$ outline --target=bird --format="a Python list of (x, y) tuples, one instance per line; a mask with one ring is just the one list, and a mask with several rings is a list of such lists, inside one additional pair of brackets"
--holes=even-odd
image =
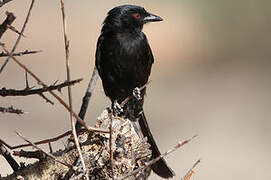
[[(114, 8), (109, 11), (103, 23), (100, 35), (97, 42), (95, 58), (95, 65), (101, 78), (104, 91), (106, 96), (109, 97), (112, 103), (112, 107), (117, 104), (118, 105), (129, 96), (135, 95), (135, 92), (139, 93), (140, 97), (133, 96), (123, 107), (121, 115), (132, 121), (138, 122), (143, 136), (146, 137), (152, 151), (151, 159), (155, 158), (161, 155), (150, 129), (143, 110), (144, 96), (146, 93), (146, 87), (141, 90), (138, 88), (145, 85), (148, 81), (154, 61), (154, 57), (146, 36), (142, 31), (144, 25), (151, 22), (162, 21), (163, 19), (158, 16), (148, 12), (142, 7), (134, 5), (122, 5)], [(167, 164), (163, 157), (150, 167), (159, 176), (166, 179), (171, 178), (176, 174)]]

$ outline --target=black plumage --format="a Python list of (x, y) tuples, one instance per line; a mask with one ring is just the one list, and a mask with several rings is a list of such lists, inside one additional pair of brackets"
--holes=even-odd
[[(147, 39), (145, 35), (142, 31), (143, 25), (149, 22), (162, 21), (160, 17), (149, 13), (142, 7), (131, 5), (122, 5), (114, 8), (110, 10), (104, 22), (100, 36), (98, 40), (96, 54), (96, 59), (95, 64), (100, 75), (105, 93), (111, 100), (112, 104), (116, 101), (120, 103), (127, 97), (133, 94), (133, 90), (137, 87), (140, 87), (147, 83), (149, 77), (151, 72), (151, 68), (154, 61), (153, 55)], [(141, 90), (142, 99), (139, 100), (135, 98), (131, 99), (123, 108), (123, 115), (133, 121), (138, 121), (143, 135), (148, 138), (148, 141), (151, 146), (152, 154), (152, 158), (158, 157), (160, 154), (159, 150), (151, 133), (143, 111), (143, 107), (144, 97), (146, 89)], [(174, 172), (168, 167), (164, 159), (160, 159), (158, 162), (151, 166), (152, 169), (155, 173), (164, 178), (170, 178), (174, 176)]]

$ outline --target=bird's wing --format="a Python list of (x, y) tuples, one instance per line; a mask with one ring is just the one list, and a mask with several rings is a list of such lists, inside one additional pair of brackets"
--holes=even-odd
[(146, 40), (147, 44), (146, 42), (148, 54), (149, 62), (151, 62), (151, 65), (154, 61), (154, 59), (153, 54), (151, 49), (147, 38), (145, 34), (142, 32), (143, 36), (143, 38)]
[(98, 70), (98, 71), (101, 75), (102, 68), (100, 67), (101, 61), (101, 46), (104, 39), (104, 36), (102, 35), (101, 34), (97, 42), (96, 48), (95, 61), (95, 65)]

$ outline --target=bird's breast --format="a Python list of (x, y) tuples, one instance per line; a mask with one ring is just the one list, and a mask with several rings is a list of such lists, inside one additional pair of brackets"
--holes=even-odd
[(102, 43), (101, 48), (101, 52), (99, 64), (100, 68), (100, 72), (103, 72), (104, 74), (102, 78), (106, 94), (112, 99), (126, 97), (131, 94), (135, 87), (140, 87), (146, 83), (150, 74), (150, 70), (152, 62), (149, 55), (150, 54), (148, 45), (147, 40), (143, 37), (139, 35), (118, 34), (113, 36), (105, 36)]
[(130, 58), (128, 59), (139, 59), (145, 51), (145, 41), (140, 34), (124, 34), (126, 33), (118, 35), (116, 40), (118, 41), (119, 46), (120, 54), (122, 54), (128, 57)]

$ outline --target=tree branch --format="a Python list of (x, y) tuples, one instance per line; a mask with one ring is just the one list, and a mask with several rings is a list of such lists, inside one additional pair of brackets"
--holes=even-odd
[(3, 107), (0, 107), (0, 112), (5, 113), (12, 113), (20, 115), (20, 114), (24, 114), (24, 111), (20, 109), (17, 109), (12, 106), (11, 106), (7, 108)]
[(52, 101), (43, 94), (44, 93), (42, 93), (37, 94), (47, 102), (45, 103), (51, 103), (49, 104), (54, 105), (54, 102)]
[(188, 143), (196, 137), (198, 136), (196, 135), (191, 138), (184, 141), (181, 141), (171, 149), (157, 157), (158, 158), (155, 158), (145, 164), (145, 166), (142, 166), (131, 172), (122, 176), (117, 178), (117, 180), (120, 180), (125, 179), (130, 176), (134, 175), (140, 172), (141, 171), (145, 170), (146, 168), (151, 166), (153, 164), (160, 160), (162, 158), (163, 158), (169, 154), (175, 151), (184, 145)]
[(200, 158), (199, 160), (197, 160), (185, 175), (181, 180), (189, 180), (193, 173), (194, 173), (193, 169), (201, 162)]
[(72, 168), (77, 169), (77, 168), (65, 162), (63, 162), (59, 160), (51, 154), (48, 153), (44, 151), (36, 145), (27, 139), (17, 132), (14, 132), (25, 141), (29, 143), (35, 148), (42, 152), (46, 155), (51, 158), (55, 161), (61, 164), (70, 168)]
[[(85, 174), (85, 178), (88, 180), (87, 174), (86, 167), (81, 150), (79, 143), (78, 138), (75, 127), (76, 120), (74, 119), (73, 118), (72, 110), (73, 111), (72, 97), (72, 93), (71, 88), (72, 87), (68, 86), (68, 95), (70, 111), (70, 119), (72, 132), (75, 144), (78, 151), (79, 156), (82, 164), (83, 170)], [(65, 47), (66, 63), (66, 67), (67, 81), (70, 81), (70, 76), (69, 57), (69, 43), (66, 32), (66, 21), (65, 8), (64, 1), (62, 0), (60, 0), (62, 16), (63, 28), (64, 41)]]
[(15, 156), (27, 158), (33, 158), (41, 160), (45, 158), (46, 156), (43, 152), (38, 150), (34, 151), (27, 151), (21, 150), (19, 151), (14, 151), (13, 154)]
[[(35, 0), (32, 0), (32, 1), (29, 8), (28, 13), (25, 20), (24, 24), (18, 37), (10, 53), (10, 55), (12, 55), (16, 49), (16, 48), (19, 43), (23, 33), (25, 29), (27, 23), (29, 19), (31, 12), (32, 9), (34, 4)], [(0, 73), (2, 72), (8, 62), (10, 57), (8, 57), (1, 67), (0, 69)]]
[[(83, 157), (87, 167), (87, 171), (89, 179), (112, 179), (112, 169), (110, 165), (110, 152), (113, 152), (114, 164), (113, 170), (116, 177), (122, 174), (130, 172), (139, 167), (140, 167), (150, 160), (151, 156), (150, 146), (147, 142), (146, 138), (142, 139), (135, 129), (132, 122), (119, 117), (112, 116), (112, 126), (114, 130), (111, 137), (112, 145), (110, 151), (109, 139), (109, 134), (107, 134), (96, 132), (95, 133), (86, 131), (82, 136), (81, 147), (84, 154)], [(64, 179), (71, 179), (69, 180), (82, 179), (85, 173), (82, 170), (82, 164), (80, 158), (78, 158), (78, 152), (74, 145), (67, 148), (69, 149), (59, 150), (53, 154), (54, 157), (62, 162), (66, 162), (72, 166), (72, 168), (76, 167), (75, 171), (70, 168), (68, 168), (47, 156), (43, 159), (24, 168), (8, 176), (2, 178), (2, 180), (12, 180), (19, 175), (26, 179)], [(109, 128), (111, 119), (110, 116), (112, 111), (105, 110), (98, 118), (96, 125), (96, 127), (103, 128)], [(130, 180), (135, 180), (142, 172), (139, 173), (130, 178)]]
[[(82, 98), (82, 103), (81, 108), (79, 113), (79, 117), (83, 120), (84, 120), (85, 114), (87, 110), (90, 99), (94, 90), (94, 88), (97, 82), (99, 75), (98, 76), (98, 71), (95, 66), (89, 83), (87, 88), (83, 99)], [(75, 125), (79, 125), (79, 123), (78, 123)], [(79, 128), (78, 126), (77, 129)]]
[(84, 79), (77, 79), (69, 82), (67, 81), (57, 85), (46, 86), (42, 88), (34, 89), (26, 89), (20, 90), (10, 89), (6, 89), (4, 88), (0, 89), (0, 96), (4, 97), (7, 96), (26, 96), (30, 95), (39, 94), (50, 91), (56, 90), (60, 90), (64, 87), (70, 86), (80, 82)]
[(3, 145), (4, 144), (0, 143), (0, 154), (2, 154), (7, 161), (14, 171), (15, 171), (19, 170), (20, 166), (18, 164), (8, 151)]
[(8, 28), (9, 24), (10, 26), (16, 18), (13, 13), (9, 12), (6, 12), (7, 17), (6, 18), (4, 22), (0, 25), (0, 39), (2, 36)]
[[(34, 54), (42, 52), (42, 50), (36, 51), (31, 51), (25, 50), (25, 51), (14, 53), (13, 52), (13, 56), (20, 56), (25, 55)], [(2, 52), (0, 53), (0, 57), (7, 57), (8, 55), (6, 53)]]
[[(51, 90), (47, 91), (56, 98), (68, 111), (72, 112), (72, 114), (80, 124), (84, 127), (89, 131), (94, 131), (98, 132), (109, 133), (109, 131), (104, 129), (101, 129), (93, 127), (88, 126), (76, 113), (72, 111), (66, 102), (59, 96)], [(16, 58), (11, 55), (10, 54), (8, 50), (2, 45), (3, 50), (11, 57), (14, 61), (15, 62), (22, 68), (26, 71), (36, 80), (38, 84), (42, 84), (41, 85), (46, 87), (47, 85), (43, 82), (31, 71), (24, 65), (17, 60)]]
[[(33, 143), (37, 145), (44, 144), (52, 142), (54, 142), (71, 134), (73, 132), (70, 130), (62, 134), (52, 138), (41, 140)], [(14, 146), (11, 146), (1, 139), (0, 138), (0, 143), (4, 144), (7, 147), (12, 150), (15, 149), (26, 147), (32, 146), (33, 145), (29, 143), (25, 144), (18, 145)], [(82, 129), (78, 132), (85, 132), (86, 130), (87, 129)]]
[(8, 25), (8, 28), (12, 31), (19, 35), (21, 34), (23, 37), (27, 37), (25, 35), (20, 33), (14, 26), (10, 25)]

